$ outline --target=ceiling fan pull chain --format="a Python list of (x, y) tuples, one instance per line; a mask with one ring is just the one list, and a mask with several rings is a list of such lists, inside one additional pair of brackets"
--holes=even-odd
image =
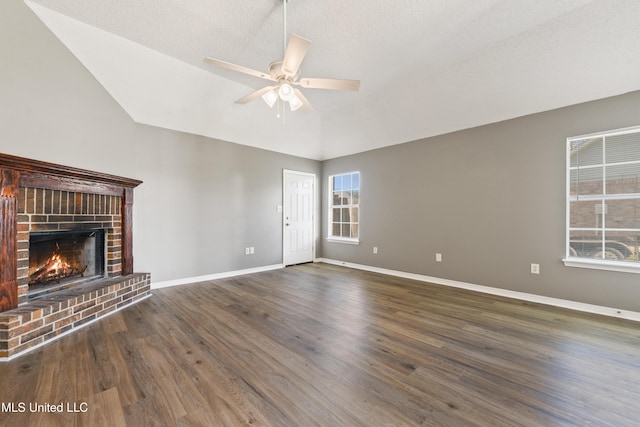
[(286, 114), (285, 101), (283, 101), (282, 104), (282, 119), (283, 127), (286, 123)]

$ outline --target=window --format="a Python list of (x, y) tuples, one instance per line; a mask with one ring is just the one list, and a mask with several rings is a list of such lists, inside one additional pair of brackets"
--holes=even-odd
[(580, 137), (569, 138), (567, 146), (568, 167), (567, 186), (567, 254), (566, 265), (640, 272), (639, 250), (640, 244), (640, 127), (632, 128)]
[(359, 235), (359, 212), (360, 190), (360, 172), (353, 172), (344, 174), (329, 176), (329, 239), (354, 243), (358, 243)]

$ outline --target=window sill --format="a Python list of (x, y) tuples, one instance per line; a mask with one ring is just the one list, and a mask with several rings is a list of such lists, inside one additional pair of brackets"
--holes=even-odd
[(612, 261), (596, 260), (581, 258), (565, 258), (563, 261), (565, 266), (572, 267), (586, 268), (610, 271), (632, 273), (640, 273), (640, 264), (636, 263), (623, 262), (619, 261)]
[(327, 240), (327, 242), (336, 243), (346, 244), (355, 245), (359, 245), (359, 240), (355, 239), (347, 239), (341, 238), (329, 237), (325, 240)]

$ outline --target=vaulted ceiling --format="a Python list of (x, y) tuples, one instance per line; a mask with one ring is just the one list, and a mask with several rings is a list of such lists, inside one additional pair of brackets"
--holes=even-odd
[(640, 90), (640, 0), (347, 0), (288, 0), (288, 30), (313, 41), (301, 67), (304, 76), (362, 80), (359, 93), (302, 89), (315, 110), (308, 113), (298, 110), (277, 118), (276, 112), (259, 99), (243, 106), (233, 102), (265, 85), (265, 81), (202, 63), (203, 57), (209, 56), (266, 72), (270, 63), (283, 57), (283, 0), (24, 0), (134, 120), (141, 123), (319, 160), (332, 158), (633, 91)]

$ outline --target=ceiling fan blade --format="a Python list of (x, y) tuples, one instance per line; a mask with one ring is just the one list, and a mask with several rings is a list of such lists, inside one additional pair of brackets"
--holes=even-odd
[(251, 69), (250, 68), (234, 64), (213, 58), (205, 57), (203, 61), (221, 68), (224, 68), (239, 72), (250, 75), (267, 80), (275, 81), (270, 74)]
[(274, 86), (267, 86), (246, 96), (235, 101), (235, 103), (240, 104), (245, 104), (251, 101), (260, 97), (271, 90), (272, 90), (276, 87)]
[(294, 92), (298, 98), (302, 101), (303, 105), (299, 108), (306, 112), (310, 112), (313, 111), (313, 108), (308, 100), (299, 89), (294, 89)]
[(313, 78), (303, 78), (293, 84), (295, 84), (307, 88), (319, 89), (342, 90), (359, 91), (360, 82), (359, 80), (337, 79)]
[(294, 79), (298, 72), (303, 59), (307, 51), (311, 41), (292, 33), (290, 36), (282, 63), (282, 73)]

